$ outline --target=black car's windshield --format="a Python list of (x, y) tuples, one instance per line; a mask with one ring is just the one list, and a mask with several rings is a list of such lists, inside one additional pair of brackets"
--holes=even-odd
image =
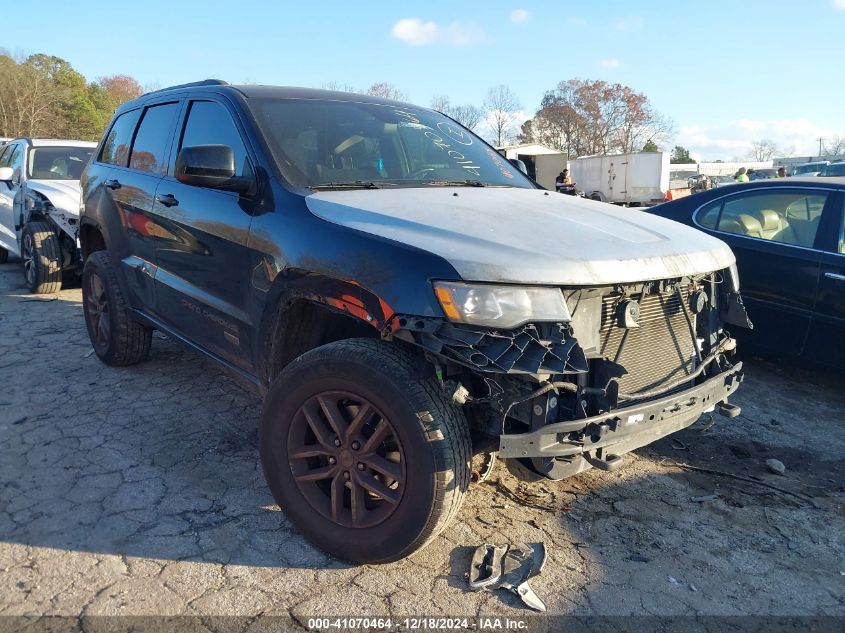
[(361, 187), (368, 188), (407, 186), (501, 186), (534, 188), (533, 184), (502, 156), (464, 128), (439, 113), (403, 106), (351, 102), (287, 99), (251, 99), (249, 103), (255, 117), (265, 136), (284, 177), (294, 186), (321, 188)]
[(29, 158), (27, 168), (27, 178), (34, 180), (79, 180), (84, 167), (93, 153), (94, 147), (78, 147), (46, 146), (33, 148), (29, 153)]

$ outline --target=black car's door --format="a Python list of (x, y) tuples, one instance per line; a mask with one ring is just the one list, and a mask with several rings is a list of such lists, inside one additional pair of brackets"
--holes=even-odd
[(188, 102), (181, 117), (171, 157), (171, 168), (159, 186), (153, 212), (164, 231), (157, 241), (157, 315), (173, 330), (233, 365), (251, 372), (250, 348), (252, 325), (248, 312), (249, 282), (249, 259), (247, 255), (247, 243), (251, 221), (250, 204), (247, 198), (237, 193), (183, 184), (174, 177), (174, 164), (181, 148), (203, 145), (225, 145), (233, 149), (238, 177), (253, 179), (253, 162), (248, 153), (240, 125), (224, 101), (203, 98)]
[(113, 207), (123, 226), (123, 243), (112, 240), (111, 248), (124, 272), (130, 304), (148, 312), (155, 304), (155, 242), (161, 231), (150, 214), (156, 189), (167, 166), (167, 155), (181, 104), (177, 100), (123, 113), (114, 123), (104, 143), (97, 161), (103, 164), (103, 168), (90, 168), (88, 176), (102, 178), (99, 203)]
[(755, 346), (778, 354), (801, 355), (806, 342), (817, 293), (821, 255), (815, 245), (823, 210), (832, 200), (831, 190), (822, 188), (781, 187), (747, 190), (718, 199), (700, 210), (697, 220), (702, 226), (710, 228), (730, 245), (736, 255), (742, 294), (754, 327), (752, 339)]
[(822, 251), (818, 291), (814, 314), (812, 320), (810, 335), (805, 353), (806, 358), (842, 367), (842, 360), (845, 354), (845, 193), (840, 191), (834, 203), (828, 207), (820, 235)]

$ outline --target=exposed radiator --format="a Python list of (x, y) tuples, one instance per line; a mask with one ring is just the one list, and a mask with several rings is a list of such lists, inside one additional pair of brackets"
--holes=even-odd
[[(695, 347), (678, 293), (674, 290), (661, 294), (652, 294), (644, 297), (640, 303), (639, 327), (626, 329), (619, 326), (616, 314), (621, 295), (609, 295), (603, 299), (600, 337), (600, 354), (621, 366), (619, 382), (620, 392), (634, 393), (659, 387), (668, 381), (690, 374), (694, 370)], [(684, 302), (689, 300), (689, 288), (683, 288)]]

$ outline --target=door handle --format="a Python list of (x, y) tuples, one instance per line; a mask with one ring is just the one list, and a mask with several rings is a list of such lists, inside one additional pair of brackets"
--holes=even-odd
[(175, 206), (179, 204), (178, 200), (171, 194), (165, 194), (163, 195), (156, 195), (155, 200), (162, 205), (168, 207)]
[(118, 180), (114, 179), (109, 179), (104, 182), (104, 186), (110, 189), (115, 190), (120, 189), (122, 186)]
[(834, 280), (834, 281), (845, 282), (845, 275), (837, 273), (831, 272), (826, 272), (824, 277)]

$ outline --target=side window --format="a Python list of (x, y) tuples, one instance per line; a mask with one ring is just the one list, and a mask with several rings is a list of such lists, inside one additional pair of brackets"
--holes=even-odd
[(696, 219), (701, 226), (710, 229), (716, 229), (717, 221), (718, 223), (719, 214), (722, 208), (722, 201), (720, 200), (706, 206), (698, 211)]
[(114, 122), (103, 144), (98, 160), (101, 162), (126, 167), (128, 159), (132, 136), (141, 113), (140, 108), (121, 114)]
[(840, 254), (845, 254), (845, 210), (843, 210), (841, 216), (841, 223), (840, 227), (838, 244), (839, 248), (838, 249)]
[(725, 201), (718, 223), (718, 230), (760, 239), (810, 248), (813, 246), (823, 210), (828, 196), (826, 192), (794, 190), (771, 193), (767, 192), (736, 196)]
[(145, 111), (134, 140), (128, 167), (152, 173), (162, 173), (166, 166), (166, 159), (165, 152), (172, 133), (179, 110), (179, 103), (166, 104), (148, 107)]
[(11, 153), (9, 165), (13, 170), (12, 180), (20, 180), (23, 163), (24, 147), (24, 143), (17, 143), (14, 147)]
[(209, 101), (195, 101), (191, 103), (181, 142), (180, 148), (202, 145), (225, 145), (231, 147), (235, 156), (236, 176), (243, 177), (252, 175), (243, 141), (229, 113), (224, 106), (218, 103)]
[(0, 167), (6, 167), (10, 166), (10, 161), (12, 152), (14, 145), (11, 144), (0, 150)]

